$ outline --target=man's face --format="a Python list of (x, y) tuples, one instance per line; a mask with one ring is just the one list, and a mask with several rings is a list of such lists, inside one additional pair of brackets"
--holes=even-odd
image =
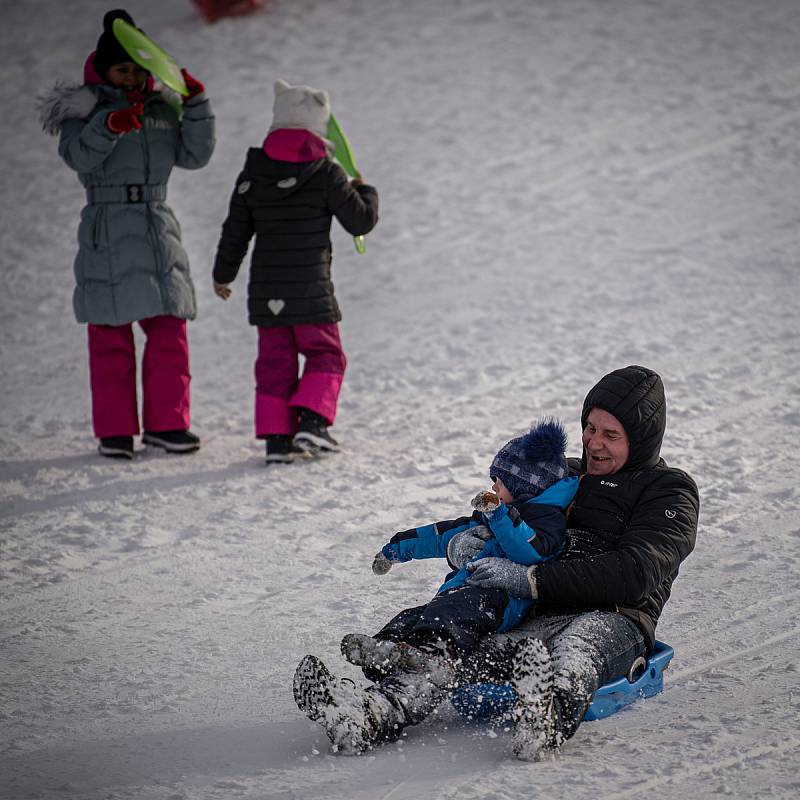
[(606, 411), (595, 407), (590, 411), (582, 436), (583, 445), (586, 453), (587, 465), (587, 473), (591, 475), (609, 475), (621, 470), (629, 458), (629, 442), (628, 437), (622, 425), (613, 415)]

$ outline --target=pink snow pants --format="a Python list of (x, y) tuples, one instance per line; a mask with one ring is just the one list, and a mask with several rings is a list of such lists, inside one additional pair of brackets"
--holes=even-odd
[[(258, 327), (259, 341), (258, 354), (255, 364), (256, 395), (255, 400), (255, 431), (257, 437), (273, 434), (295, 434), (297, 427), (298, 407), (307, 408), (321, 415), (332, 425), (335, 419), (338, 399), (347, 362), (343, 352), (337, 323), (326, 323), (274, 328)], [(300, 376), (298, 358), (301, 353), (306, 358), (302, 376)]]
[[(140, 320), (139, 324), (147, 338), (142, 362), (143, 424), (146, 431), (188, 430), (190, 423), (190, 388), (189, 354), (185, 320), (165, 315)], [(93, 425), (96, 438), (136, 435), (140, 432), (137, 408), (136, 361), (132, 324), (117, 326), (87, 324)]]

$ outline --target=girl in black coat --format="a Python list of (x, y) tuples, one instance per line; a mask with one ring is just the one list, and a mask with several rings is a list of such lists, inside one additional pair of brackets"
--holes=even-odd
[[(251, 239), (255, 235), (248, 290), (249, 322), (259, 328), (259, 351), (255, 366), (256, 384), (255, 425), (257, 438), (266, 439), (266, 462), (283, 462), (321, 450), (336, 451), (339, 445), (326, 429), (333, 424), (346, 363), (337, 326), (341, 318), (332, 283), (330, 229), (333, 216), (353, 235), (367, 234), (378, 220), (378, 191), (357, 178), (350, 181), (342, 168), (331, 160), (326, 136), (331, 107), (327, 93), (304, 86), (292, 86), (282, 80), (276, 81), (273, 123), (262, 147), (250, 149), (230, 201), (230, 211), (223, 225), (213, 272), (216, 294), (226, 300)], [(303, 374), (299, 376), (299, 355), (306, 357)]]

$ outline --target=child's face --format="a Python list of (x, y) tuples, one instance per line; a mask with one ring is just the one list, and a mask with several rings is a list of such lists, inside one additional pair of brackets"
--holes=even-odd
[(513, 502), (514, 498), (499, 478), (495, 478), (492, 488), (502, 503), (508, 504)]
[(116, 88), (120, 88), (126, 91), (138, 90), (143, 88), (148, 76), (148, 72), (137, 64), (133, 62), (121, 62), (110, 67), (106, 75), (107, 82)]

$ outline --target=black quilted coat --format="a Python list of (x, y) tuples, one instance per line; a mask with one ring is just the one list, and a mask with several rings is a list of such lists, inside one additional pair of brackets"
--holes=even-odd
[(367, 234), (378, 220), (378, 197), (376, 189), (365, 184), (353, 189), (342, 167), (328, 159), (300, 163), (272, 160), (261, 149), (251, 148), (231, 198), (229, 214), (223, 225), (213, 272), (214, 281), (229, 284), (236, 276), (251, 239), (255, 235), (248, 291), (249, 323), (265, 327), (285, 327), (294, 325), (338, 322), (341, 318), (331, 279), (331, 224), (333, 216), (353, 235)]
[[(700, 505), (697, 488), (691, 477), (683, 471), (668, 467), (659, 455), (666, 419), (663, 385), (658, 375), (643, 367), (631, 366), (606, 375), (587, 395), (582, 412), (583, 425), (592, 408), (602, 408), (615, 416), (623, 425), (629, 438), (630, 456), (623, 470), (608, 476), (583, 476), (568, 517), (569, 548), (561, 559), (537, 566), (538, 612), (614, 609), (626, 615), (641, 629), (650, 651), (655, 643), (655, 627), (681, 563), (694, 549)], [(571, 468), (582, 471), (583, 464), (572, 459)]]

